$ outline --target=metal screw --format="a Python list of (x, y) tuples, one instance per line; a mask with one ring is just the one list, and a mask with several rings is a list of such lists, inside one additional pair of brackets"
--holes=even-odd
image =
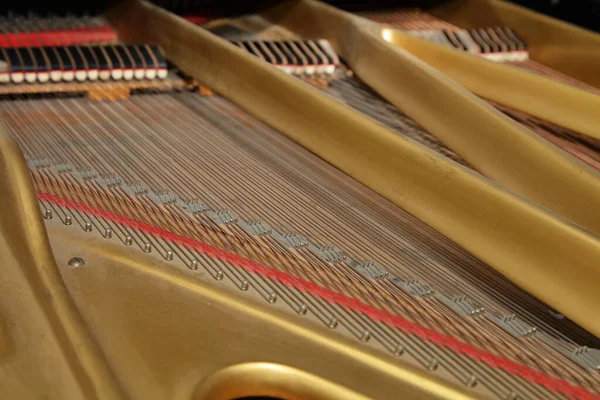
[(473, 375), (471, 375), (467, 380), (465, 383), (467, 387), (472, 388), (476, 386), (478, 382), (478, 378)]
[(438, 369), (439, 365), (439, 361), (436, 359), (432, 359), (429, 363), (428, 367), (427, 367), (429, 371), (434, 371)]
[(368, 341), (369, 340), (371, 336), (369, 331), (365, 330), (362, 334), (360, 338), (361, 341), (364, 342)]
[(298, 310), (297, 309), (298, 314), (303, 315), (307, 314), (308, 308), (306, 304), (302, 304)]
[(85, 261), (82, 258), (78, 257), (74, 257), (69, 260), (68, 263), (67, 263), (69, 267), (76, 268), (80, 267), (85, 265)]
[(399, 356), (400, 356), (404, 354), (405, 350), (404, 346), (398, 344), (394, 352), (394, 355)]

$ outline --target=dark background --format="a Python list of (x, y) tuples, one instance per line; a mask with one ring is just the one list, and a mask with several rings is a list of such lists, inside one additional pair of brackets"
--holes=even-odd
[[(560, 19), (600, 32), (600, 0), (511, 0), (516, 3)], [(154, 0), (155, 3), (174, 12), (192, 15), (212, 16), (216, 17), (241, 14), (259, 10), (281, 1), (274, 0)], [(95, 14), (120, 1), (118, 0), (88, 0), (84, 1), (66, 0), (54, 0), (46, 1), (40, 4), (40, 0), (6, 0), (0, 6), (0, 10), (4, 12), (11, 11), (18, 13), (26, 13), (32, 10), (41, 15), (52, 13), (60, 15), (70, 12), (77, 14), (86, 12)], [(445, 2), (442, 0), (364, 0), (360, 1), (326, 0), (332, 4), (343, 9), (352, 10), (381, 9), (406, 6), (426, 7), (428, 5)]]
[(600, 0), (512, 0), (513, 2), (527, 7), (565, 21), (573, 23), (591, 30), (600, 31)]

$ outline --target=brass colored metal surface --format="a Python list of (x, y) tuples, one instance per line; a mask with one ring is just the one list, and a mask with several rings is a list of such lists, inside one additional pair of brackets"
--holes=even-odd
[(508, 25), (524, 36), (529, 45), (529, 52), (532, 59), (593, 86), (600, 89), (600, 40), (599, 35), (565, 22), (557, 20), (503, 0), (457, 0), (426, 11), (438, 17), (461, 27), (470, 28), (478, 28), (484, 26)]
[[(266, 15), (271, 19), (305, 36), (327, 37), (357, 74), (372, 88), (447, 145), (483, 174), (525, 197), (557, 213), (593, 232), (600, 233), (600, 219), (597, 215), (599, 208), (589, 206), (600, 197), (600, 181), (598, 172), (562, 151), (502, 114), (457, 84), (404, 51), (382, 40), (378, 28), (370, 22), (340, 11), (324, 4), (301, 0), (288, 10), (280, 8)], [(471, 58), (473, 57), (415, 38), (419, 44), (434, 46), (436, 50), (448, 51), (448, 62), (452, 62), (454, 54)], [(321, 18), (321, 23), (306, 24), (301, 22)], [(396, 31), (390, 31), (392, 36), (396, 34), (407, 36)]]
[[(566, 219), (506, 189), (478, 173), (392, 131), (302, 81), (286, 75), (224, 41), (148, 3), (132, 0), (109, 13), (122, 39), (159, 43), (178, 67), (203, 83), (199, 92), (136, 94), (116, 102), (94, 102), (87, 98), (28, 98), (19, 95), (0, 103), (0, 114), (14, 140), (0, 132), (0, 395), (13, 399), (231, 399), (243, 396), (273, 396), (287, 399), (395, 399), (548, 398), (593, 399), (600, 389), (594, 356), (600, 328), (596, 315), (600, 277), (600, 239), (579, 226), (581, 216), (596, 217), (595, 211), (573, 213), (574, 196), (566, 198), (565, 181), (530, 192), (538, 203), (550, 202)], [(359, 74), (380, 87), (387, 81), (391, 89), (402, 89), (395, 77), (400, 70), (412, 81), (396, 99), (416, 101), (411, 113), (425, 116), (428, 96), (440, 96), (435, 111), (454, 134), (467, 126), (444, 116), (453, 111), (480, 128), (526, 136), (524, 150), (567, 169), (579, 165), (580, 180), (569, 186), (576, 194), (593, 197), (597, 186), (581, 189), (591, 171), (488, 107), (437, 72), (383, 40), (372, 25), (321, 4), (303, 0), (271, 11), (283, 25), (273, 27), (272, 34), (291, 26), (290, 35), (313, 33), (330, 38)], [(389, 69), (367, 62), (391, 58)], [(516, 182), (526, 190), (535, 172)], [(525, 164), (518, 164), (512, 173), (526, 173)], [(94, 87), (101, 98), (110, 90)], [(586, 332), (555, 309), (593, 333)], [(429, 147), (443, 146), (431, 139)]]
[(352, 400), (364, 400), (368, 398), (329, 382), (315, 375), (282, 365), (270, 363), (245, 363), (226, 368), (211, 375), (202, 381), (194, 394), (193, 399), (201, 400), (234, 399), (259, 393), (276, 397), (283, 397), (290, 400), (313, 399), (331, 399), (342, 398)]
[[(600, 155), (598, 140), (588, 136), (580, 134), (561, 126), (533, 116), (529, 114), (502, 106), (497, 103), (489, 102), (492, 106), (557, 146), (599, 170), (600, 165), (595, 161)], [(389, 27), (410, 33), (415, 30), (422, 31), (446, 29), (455, 32), (461, 28), (439, 19), (426, 12), (400, 9), (398, 10), (380, 11), (360, 13), (360, 15)], [(596, 94), (600, 94), (598, 90), (591, 86), (529, 59), (524, 61), (517, 60), (504, 63), (509, 65), (553, 79)], [(373, 110), (374, 106), (362, 105), (363, 109)], [(515, 118), (515, 113), (520, 116)], [(384, 108), (389, 109), (390, 105)]]
[(514, 67), (490, 61), (445, 47), (407, 34), (397, 30), (384, 28), (380, 33), (383, 37), (455, 80), (477, 95), (530, 114), (595, 138), (600, 138), (597, 127), (600, 122), (600, 115), (597, 111), (600, 107), (600, 97), (596, 94)]
[[(465, 358), (451, 346), (436, 346), (433, 337), (442, 334), (486, 351), (486, 361), (493, 353), (548, 375), (596, 390), (600, 385), (600, 378), (547, 344), (542, 334), (555, 338), (561, 347), (574, 350), (581, 346), (600, 347), (600, 342), (571, 324), (551, 316), (547, 306), (530, 297), (438, 233), (271, 128), (258, 121), (220, 96), (206, 97), (185, 93), (135, 95), (123, 102), (96, 103), (81, 99), (24, 99), (0, 103), (0, 115), (26, 155), (46, 221), (59, 220), (84, 235), (95, 235), (131, 246), (135, 251), (156, 252), (164, 263), (212, 275), (219, 286), (224, 278), (231, 279), (239, 290), (288, 304), (293, 314), (317, 316), (323, 325), (331, 327), (333, 319), (353, 333), (356, 341), (379, 344), (393, 355), (403, 346), (405, 357), (427, 368), (438, 364), (464, 383), (479, 381), (478, 387), (494, 391), (499, 398), (525, 383), (527, 393), (541, 397), (544, 389), (512, 373), (503, 378), (502, 370), (485, 362), (479, 364), (471, 349)], [(520, 320), (541, 333), (514, 338), (493, 321), (516, 312)], [(465, 296), (487, 312), (483, 315), (463, 316), (446, 303), (457, 296)], [(405, 319), (431, 331), (419, 342), (416, 328), (407, 332), (402, 325), (385, 324), (377, 316), (378, 310), (387, 310), (389, 317)], [(402, 282), (413, 288), (415, 279), (436, 292), (426, 300), (402, 292)], [(385, 275), (360, 274), (359, 261), (374, 263)], [(332, 246), (347, 255), (346, 261), (321, 254), (320, 246)], [(72, 267), (90, 265), (82, 257), (71, 257), (67, 264)], [(333, 290), (336, 297), (321, 297), (312, 285)], [(263, 266), (249, 269), (235, 255), (259, 262)], [(298, 247), (280, 236), (288, 232), (306, 245)], [(269, 231), (247, 228), (251, 220), (274, 228)], [(327, 311), (334, 303), (340, 304), (348, 314)], [(189, 255), (185, 255), (188, 240), (200, 241)], [(370, 310), (366, 316), (345, 297)], [(291, 298), (281, 281), (298, 291)], [(217, 272), (213, 259), (225, 265)], [(292, 276), (307, 283), (293, 282)], [(257, 274), (267, 268), (270, 274)], [(208, 208), (219, 212), (200, 212)], [(220, 251), (206, 250), (209, 245)]]
[(56, 399), (122, 399), (122, 392), (94, 339), (90, 334), (66, 289), (54, 260), (40, 214), (27, 167), (19, 148), (13, 140), (0, 129), (0, 263), (2, 270), (0, 305), (0, 323), (2, 327), (2, 339), (0, 343), (0, 386), (3, 398), (39, 398), (53, 392)]
[[(215, 287), (213, 278), (204, 272), (192, 271), (166, 263), (155, 253), (133, 252), (119, 243), (109, 243), (101, 237), (78, 234), (78, 230), (64, 225), (56, 218), (47, 223), (53, 250), (70, 293), (130, 398), (149, 399), (230, 399), (236, 396), (281, 396), (286, 399), (328, 399), (397, 398), (398, 394), (413, 399), (469, 399), (478, 397), (415, 368), (398, 358), (364, 346), (308, 319), (299, 318), (284, 311), (286, 305), (271, 304), (243, 292)], [(80, 257), (87, 261), (83, 267), (71, 268), (66, 265), (72, 257)], [(269, 376), (265, 374), (265, 368), (276, 368)], [(281, 380), (281, 384), (273, 385), (272, 379)]]
[[(56, 218), (47, 222), (52, 249), (47, 237), (24, 160), (14, 141), (3, 134), (0, 149), (0, 171), (2, 180), (0, 254), (3, 271), (0, 319), (2, 330), (0, 353), (0, 386), (6, 398), (97, 399), (141, 398), (146, 399), (227, 398), (231, 395), (280, 395), (286, 398), (358, 399), (367, 398), (396, 398), (398, 393), (413, 399), (468, 399), (476, 396), (445, 382), (441, 382), (394, 357), (357, 345), (356, 341), (341, 339), (324, 328), (316, 329), (313, 323), (293, 320), (283, 312), (222, 290), (191, 277), (189, 270), (175, 268), (141, 252), (133, 253), (120, 245), (108, 244), (100, 238), (79, 234)], [(282, 381), (275, 386), (264, 375), (266, 369), (279, 368), (269, 376)], [(268, 363), (250, 365), (259, 359)], [(317, 373), (320, 378), (302, 371)], [(70, 262), (76, 258), (85, 262)], [(255, 379), (262, 373), (262, 381)]]
[[(213, 88), (361, 182), (372, 188), (465, 248), (517, 284), (596, 334), (600, 333), (600, 325), (595, 317), (598, 298), (600, 244), (597, 237), (524, 200), (471, 172), (359, 115), (297, 80), (271, 68), (244, 52), (195, 26), (146, 3), (130, 2), (114, 12), (112, 20), (122, 38), (160, 43), (170, 58), (187, 73)], [(327, 21), (317, 18), (319, 8), (307, 3), (299, 3), (293, 10), (299, 18), (312, 20), (317, 27), (327, 24), (328, 29), (338, 29), (354, 38), (355, 54), (349, 49), (343, 51), (353, 63), (369, 59), (366, 42), (387, 55), (392, 46), (354, 29), (351, 22), (340, 22), (339, 16), (326, 14)], [(139, 21), (139, 27), (119, 22), (114, 15), (128, 15), (124, 20)], [(376, 70), (383, 77), (397, 76), (399, 70)], [(440, 79), (428, 86), (426, 79), (419, 79), (413, 85), (424, 84), (432, 91)], [(425, 67), (418, 62), (411, 73), (417, 76)], [(391, 68), (398, 68), (398, 64), (383, 63)], [(362, 53), (360, 60), (351, 59)], [(474, 115), (464, 115), (473, 121)], [(495, 113), (486, 118), (497, 118)], [(340, 40), (334, 42), (340, 48)]]
[[(444, 20), (440, 19), (429, 13), (421, 10), (401, 9), (394, 10), (372, 11), (357, 13), (361, 16), (381, 24), (389, 28), (398, 29), (402, 31), (408, 31), (449, 30), (455, 32), (463, 29)], [(501, 63), (518, 68), (544, 76), (553, 80), (571, 85), (590, 92), (599, 93), (598, 89), (571, 76), (560, 72), (531, 58), (528, 50), (526, 50), (527, 59), (522, 59), (506, 60)], [(477, 19), (472, 24), (479, 27), (474, 29), (481, 29), (481, 21)], [(575, 41), (571, 46), (576, 46), (579, 44)], [(505, 22), (510, 25), (510, 20)], [(479, 3), (485, 4), (485, 0)], [(525, 44), (529, 43), (525, 40)]]
[(432, 135), (414, 121), (404, 114), (396, 107), (388, 102), (376, 92), (355, 77), (345, 77), (333, 81), (324, 91), (343, 103), (370, 117), (391, 129), (416, 141), (454, 161), (474, 170), (477, 170), (465, 160), (449, 148), (441, 141)]
[[(453, 160), (473, 169), (478, 170), (420, 126), (396, 107), (383, 98), (375, 91), (342, 66), (338, 71), (336, 78), (331, 80), (325, 91), (341, 102), (372, 118), (393, 130), (418, 142)], [(505, 107), (493, 102), (488, 102), (495, 108), (540, 136), (595, 168), (599, 169), (600, 165), (592, 160), (600, 156), (597, 140), (532, 116), (522, 112), (517, 112), (522, 116), (516, 119)], [(457, 27), (423, 12), (404, 10), (368, 12), (359, 15), (401, 30), (458, 29)], [(257, 15), (250, 15), (228, 20), (221, 20), (210, 23), (206, 29), (218, 31), (227, 27), (235, 27), (246, 35), (257, 39), (280, 40), (288, 38), (300, 39), (297, 35), (279, 25), (275, 25)], [(541, 74), (558, 81), (594, 92), (600, 93), (590, 86), (528, 59), (528, 61), (514, 61), (511, 65)]]
[(515, 120), (519, 122), (546, 139), (593, 167), (600, 170), (600, 140), (594, 139), (584, 135), (578, 134), (546, 121), (544, 121), (521, 112), (498, 105), (494, 106)]

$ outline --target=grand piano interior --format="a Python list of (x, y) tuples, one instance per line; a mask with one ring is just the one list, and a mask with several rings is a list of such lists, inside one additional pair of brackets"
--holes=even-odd
[(212, 2), (149, 2), (130, 0), (101, 7), (89, 3), (84, 10), (7, 11), (0, 19), (0, 373), (0, 398), (14, 399), (230, 399), (262, 397), (284, 399), (452, 399), (475, 398), (524, 399), (591, 399), (600, 396), (600, 204), (600, 36), (501, 0), (469, 0), (343, 9), (312, 0), (242, 6), (228, 13)]

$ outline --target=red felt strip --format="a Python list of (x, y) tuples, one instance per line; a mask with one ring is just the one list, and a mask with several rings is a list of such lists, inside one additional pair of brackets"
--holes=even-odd
[(4, 33), (0, 34), (0, 47), (36, 47), (41, 45), (48, 46), (61, 46), (74, 45), (99, 42), (107, 42), (116, 40), (117, 36), (115, 32), (108, 26), (101, 26), (99, 27), (91, 27), (51, 31), (27, 32), (22, 32)]
[(187, 16), (182, 16), (182, 18), (196, 25), (201, 25), (211, 20), (213, 18), (205, 16), (199, 16), (189, 15)]

